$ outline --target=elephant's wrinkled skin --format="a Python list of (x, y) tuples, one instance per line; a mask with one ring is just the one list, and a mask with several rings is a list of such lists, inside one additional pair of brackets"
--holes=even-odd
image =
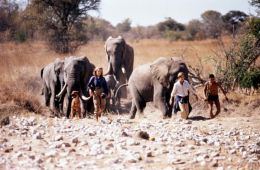
[(56, 114), (59, 114), (57, 113), (62, 112), (63, 106), (63, 97), (62, 95), (60, 100), (55, 100), (55, 96), (59, 93), (62, 88), (64, 84), (63, 72), (64, 62), (63, 60), (57, 59), (55, 61), (47, 65), (41, 69), (41, 77), (43, 85), (43, 93), (45, 97), (45, 104), (46, 106), (50, 106), (51, 110)]
[[(124, 39), (120, 35), (116, 38), (109, 37), (106, 41), (105, 44), (105, 48), (107, 56), (108, 64), (108, 69), (105, 75), (107, 74), (114, 75), (117, 81), (123, 84), (127, 82), (133, 70), (134, 58), (134, 51), (132, 47), (126, 43)], [(121, 95), (122, 97), (126, 97), (126, 88), (125, 88), (121, 90)]]
[(170, 94), (174, 83), (177, 77), (177, 75), (180, 71), (184, 72), (187, 79), (189, 70), (188, 69), (183, 61), (176, 58), (163, 58), (161, 57), (154, 61), (153, 63), (141, 65), (135, 69), (130, 77), (128, 85), (129, 87), (130, 93), (132, 97), (132, 104), (130, 114), (132, 119), (135, 118), (136, 112), (142, 113), (145, 107), (147, 102), (153, 101), (155, 107), (162, 111), (164, 118), (171, 117), (171, 107), (169, 103)]
[[(64, 65), (64, 78), (65, 84), (63, 88), (59, 94), (56, 96), (58, 97), (64, 93), (66, 92), (65, 101), (66, 105), (65, 109), (66, 113), (66, 116), (69, 117), (71, 105), (72, 98), (71, 95), (72, 91), (79, 91), (81, 97), (82, 96), (90, 96), (87, 92), (87, 84), (89, 80), (93, 73), (95, 66), (91, 63), (90, 62), (87, 57), (83, 56), (84, 57), (71, 57), (65, 58)], [(85, 101), (81, 100), (81, 107), (82, 115), (86, 116), (86, 111), (89, 106), (89, 102), (91, 102), (91, 100), (89, 101)]]

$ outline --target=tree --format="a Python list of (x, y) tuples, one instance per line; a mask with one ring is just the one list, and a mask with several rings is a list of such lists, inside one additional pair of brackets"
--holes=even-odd
[(223, 25), (222, 14), (216, 11), (210, 10), (206, 11), (201, 15), (201, 16), (203, 20), (204, 28), (204, 30), (207, 36), (213, 38), (217, 38), (222, 35), (221, 34), (223, 27)]
[(98, 10), (101, 0), (58, 0), (60, 1), (54, 0), (32, 0), (31, 5), (37, 8), (38, 13), (38, 17), (39, 17), (44, 28), (50, 31), (46, 31), (49, 35), (49, 39), (52, 46), (55, 45), (56, 51), (64, 53), (70, 52), (74, 50), (78, 46), (83, 43), (85, 39), (78, 40), (79, 35), (83, 35), (78, 28), (82, 28), (82, 21), (87, 15), (88, 11), (94, 10)]
[(251, 0), (250, 3), (251, 5), (256, 7), (258, 9), (256, 10), (259, 15), (260, 15), (260, 0)]
[(225, 24), (225, 28), (231, 33), (233, 34), (233, 38), (235, 36), (235, 32), (242, 26), (242, 23), (244, 23), (248, 17), (248, 15), (243, 12), (239, 11), (235, 11), (234, 10), (230, 11), (224, 15), (223, 14), (222, 18)]
[(201, 37), (202, 31), (202, 23), (198, 20), (191, 20), (186, 27), (186, 31), (187, 31), (191, 39), (194, 40), (196, 38), (203, 38)]
[(0, 32), (4, 32), (9, 31), (9, 33), (8, 37), (2, 37), (1, 35), (0, 42), (3, 39), (10, 39), (14, 38), (15, 31), (16, 27), (15, 21), (18, 15), (18, 4), (14, 3), (16, 2), (11, 2), (7, 0), (0, 0)]
[(131, 29), (131, 20), (128, 18), (126, 19), (121, 23), (117, 24), (116, 28), (120, 33), (124, 33), (130, 31)]
[(185, 26), (182, 24), (177, 22), (173, 19), (169, 17), (164, 21), (157, 24), (158, 28), (158, 29), (160, 32), (169, 31), (183, 31), (185, 30)]

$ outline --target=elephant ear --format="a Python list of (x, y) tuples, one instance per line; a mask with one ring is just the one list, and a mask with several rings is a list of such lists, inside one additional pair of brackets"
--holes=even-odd
[(150, 68), (152, 75), (153, 78), (159, 81), (159, 83), (163, 85), (165, 87), (167, 87), (169, 83), (169, 79), (168, 81), (169, 75), (169, 68), (167, 63), (166, 60), (158, 60), (160, 61), (151, 64), (150, 67)]
[(58, 58), (56, 58), (56, 60), (54, 62), (54, 71), (56, 75), (59, 75), (61, 71), (62, 70), (64, 65), (64, 61)]

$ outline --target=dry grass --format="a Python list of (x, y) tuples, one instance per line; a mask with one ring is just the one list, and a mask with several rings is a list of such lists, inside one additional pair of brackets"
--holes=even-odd
[[(28, 111), (39, 112), (40, 106), (40, 101), (43, 97), (39, 96), (41, 88), (40, 77), (40, 69), (58, 57), (63, 59), (65, 56), (56, 53), (48, 49), (45, 43), (41, 42), (31, 42), (29, 43), (20, 44), (12, 43), (8, 43), (0, 44), (0, 83), (0, 104), (8, 105), (8, 102), (13, 104), (19, 108), (21, 107)], [(135, 55), (135, 60), (134, 67), (154, 60), (158, 57), (165, 56), (165, 57), (180, 56), (189, 64), (193, 66), (198, 66), (206, 72), (212, 72), (214, 69), (214, 62), (208, 58), (215, 56), (215, 52), (221, 51), (217, 40), (191, 41), (185, 41), (171, 42), (164, 40), (143, 40), (127, 42), (134, 47)], [(78, 49), (74, 55), (81, 56), (83, 55), (88, 57), (90, 61), (96, 65), (106, 68), (107, 61), (105, 57), (104, 42), (95, 41), (97, 42), (92, 42)], [(233, 96), (234, 103), (240, 104), (241, 102), (245, 100), (245, 97), (239, 97)], [(226, 38), (224, 40), (225, 46), (230, 46), (230, 39)], [(256, 96), (257, 100), (259, 100), (259, 96)], [(217, 59), (221, 61), (221, 57)]]

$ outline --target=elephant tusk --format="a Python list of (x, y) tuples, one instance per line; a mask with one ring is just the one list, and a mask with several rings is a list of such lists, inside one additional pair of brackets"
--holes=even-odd
[(127, 86), (128, 86), (128, 83), (126, 83), (121, 85), (117, 88), (117, 89), (115, 93), (114, 97), (117, 98), (119, 92), (122, 87)]
[(121, 68), (121, 69), (124, 75), (126, 72), (126, 71), (124, 67)]
[(67, 86), (67, 84), (65, 84), (59, 94), (56, 95), (56, 98), (60, 98), (63, 94), (64, 93)]
[(83, 95), (80, 97), (85, 101), (86, 101), (90, 100), (92, 96), (87, 97)]

